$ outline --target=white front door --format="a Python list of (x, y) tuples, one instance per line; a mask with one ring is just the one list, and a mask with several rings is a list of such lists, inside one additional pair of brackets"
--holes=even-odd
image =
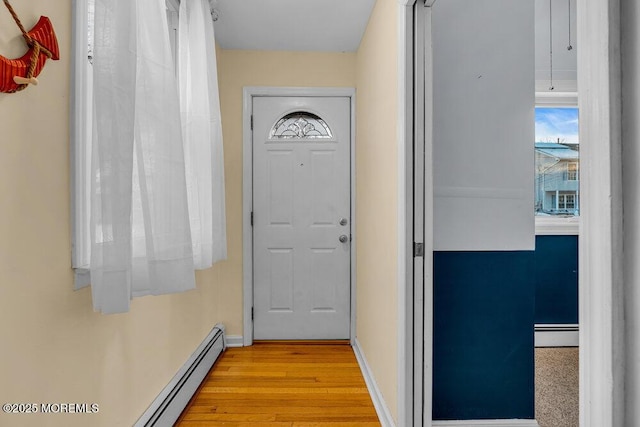
[(253, 97), (253, 181), (254, 339), (348, 339), (350, 335), (351, 256), (350, 179), (351, 114), (350, 97)]

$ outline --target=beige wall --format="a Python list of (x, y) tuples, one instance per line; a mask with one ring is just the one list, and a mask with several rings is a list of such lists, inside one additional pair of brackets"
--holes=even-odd
[[(130, 425), (138, 418), (217, 322), (223, 322), (232, 336), (242, 334), (241, 141), (242, 85), (302, 85), (355, 86), (355, 54), (328, 54), (219, 52), (227, 179), (229, 260), (197, 275), (197, 290), (178, 295), (135, 299), (128, 314), (106, 316), (92, 312), (90, 289), (73, 292), (73, 276), (70, 268), (69, 123), (69, 94), (71, 1), (35, 0), (17, 7), (26, 27), (33, 25), (40, 14), (50, 16), (58, 36), (62, 60), (48, 63), (40, 77), (40, 85), (17, 94), (0, 94), (0, 208), (0, 338), (0, 402), (57, 402), (98, 403), (101, 411), (96, 415), (25, 416), (0, 414), (0, 425), (90, 425), (101, 426)], [(8, 14), (0, 13), (0, 45), (5, 56), (16, 57), (24, 53), (24, 46)]]
[[(222, 263), (217, 267), (198, 275), (198, 289), (180, 295), (142, 298), (133, 301), (130, 313), (107, 316), (93, 313), (89, 288), (74, 292), (70, 255), (69, 136), (69, 97), (71, 0), (32, 0), (28, 2), (13, 2), (26, 27), (34, 25), (39, 15), (50, 16), (60, 43), (61, 60), (47, 64), (40, 76), (40, 85), (16, 94), (0, 94), (0, 403), (15, 402), (55, 403), (59, 402), (98, 403), (101, 411), (96, 415), (8, 415), (0, 412), (0, 425), (41, 426), (130, 426), (144, 411), (216, 323), (224, 321), (235, 308), (223, 303), (229, 285), (239, 281), (231, 263)], [(22, 56), (25, 48), (19, 32), (3, 5), (0, 5), (0, 53), (8, 57)]]
[(355, 54), (329, 53), (250, 51), (239, 50), (218, 50), (218, 68), (225, 156), (228, 250), (229, 260), (227, 300), (227, 310), (222, 317), (229, 326), (229, 334), (242, 335), (242, 175), (243, 153), (242, 148), (243, 86), (267, 86), (304, 87), (308, 86), (341, 87), (355, 87)]
[(397, 352), (398, 323), (397, 302), (397, 184), (397, 109), (398, 103), (397, 58), (397, 3), (393, 0), (378, 0), (357, 54), (357, 115), (356, 160), (357, 182), (356, 201), (358, 243), (357, 250), (357, 337), (364, 351), (379, 387), (392, 414), (397, 419), (398, 367)]

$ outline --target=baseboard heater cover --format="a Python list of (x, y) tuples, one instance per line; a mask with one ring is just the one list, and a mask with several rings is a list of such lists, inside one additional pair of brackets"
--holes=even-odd
[(535, 324), (535, 347), (575, 347), (579, 346), (579, 324)]
[(169, 427), (173, 426), (215, 362), (225, 349), (224, 325), (219, 324), (214, 327), (210, 333), (162, 391), (136, 423), (133, 427)]

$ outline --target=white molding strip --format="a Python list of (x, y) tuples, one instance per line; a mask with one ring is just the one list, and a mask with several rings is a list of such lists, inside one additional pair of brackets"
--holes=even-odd
[(583, 1), (578, 8), (578, 76), (580, 119), (579, 125), (581, 162), (587, 165), (581, 178), (581, 229), (583, 237), (579, 243), (579, 267), (580, 379), (580, 427), (621, 426), (634, 421), (625, 419), (625, 401), (630, 405), (636, 404), (625, 394), (625, 383), (633, 377), (625, 368), (625, 336), (626, 330), (624, 316), (625, 298), (622, 172), (622, 105), (620, 0)]
[(579, 324), (535, 324), (535, 347), (579, 347)]
[(433, 427), (539, 427), (539, 425), (535, 419), (531, 420), (517, 419), (506, 420), (502, 419), (498, 419), (494, 420), (459, 420), (433, 421)]
[(419, 408), (419, 413), (422, 414), (422, 405), (413, 402), (421, 402), (422, 396), (414, 396), (414, 364), (423, 362), (421, 354), (417, 363), (414, 354), (414, 313), (413, 276), (414, 263), (412, 255), (414, 236), (413, 218), (414, 212), (413, 181), (414, 177), (413, 158), (413, 124), (414, 118), (413, 107), (414, 91), (413, 76), (414, 72), (413, 61), (413, 38), (414, 0), (400, 0), (397, 6), (398, 34), (398, 108), (397, 145), (398, 155), (397, 244), (397, 266), (398, 313), (404, 313), (398, 319), (398, 424), (405, 426), (414, 426), (414, 412)]
[(244, 339), (242, 335), (228, 335), (226, 336), (225, 337), (225, 347), (229, 348), (236, 347), (243, 347), (244, 345)]
[(579, 217), (565, 218), (541, 217), (535, 217), (535, 231), (536, 235), (579, 235), (579, 227), (580, 229)]
[(388, 407), (380, 390), (364, 355), (364, 353), (357, 338), (354, 341), (353, 348), (355, 355), (361, 370), (382, 427), (395, 427), (395, 423)]
[[(577, 90), (571, 91), (554, 91), (553, 92), (549, 91), (536, 91), (535, 94), (536, 106), (541, 107), (547, 106), (554, 107), (577, 107), (578, 103), (578, 95)], [(546, 82), (547, 86), (548, 82)]]
[(167, 385), (160, 393), (134, 425), (134, 427), (168, 427), (173, 426), (217, 359), (224, 350), (224, 325), (218, 323)]

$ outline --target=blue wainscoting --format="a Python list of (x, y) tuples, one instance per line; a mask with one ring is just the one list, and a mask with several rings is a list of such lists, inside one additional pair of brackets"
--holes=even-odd
[(536, 236), (535, 262), (536, 266), (535, 276), (536, 280), (536, 301), (535, 324), (578, 324), (578, 236)]
[(535, 282), (535, 254), (532, 250), (511, 252), (434, 252), (434, 330), (433, 419), (438, 420), (492, 419), (534, 419), (534, 340)]

